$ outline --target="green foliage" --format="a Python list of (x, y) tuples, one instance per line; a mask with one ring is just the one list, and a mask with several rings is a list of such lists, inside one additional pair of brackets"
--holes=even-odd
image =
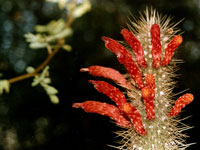
[[(49, 2), (53, 2), (58, 3), (59, 8), (62, 9), (68, 9), (66, 10), (71, 11), (71, 14), (73, 18), (77, 18), (80, 17), (87, 12), (90, 11), (91, 7), (91, 4), (89, 0), (83, 0), (79, 2), (77, 1), (78, 2), (71, 0), (46, 0)], [(77, 4), (78, 3), (80, 4)]]
[[(66, 19), (61, 18), (57, 20), (53, 20), (51, 21), (46, 25), (36, 25), (35, 28), (35, 34), (31, 33), (26, 33), (24, 36), (29, 44), (29, 48), (36, 49), (45, 48), (48, 50), (48, 54), (49, 54), (45, 61), (39, 67), (40, 69), (36, 69), (32, 67), (27, 67), (27, 70), (28, 74), (23, 76), (23, 75), (10, 80), (0, 80), (0, 93), (1, 95), (4, 91), (7, 93), (9, 92), (10, 84), (9, 82), (16, 82), (20, 80), (22, 80), (28, 77), (34, 77), (32, 84), (33, 87), (39, 85), (41, 85), (44, 89), (48, 95), (52, 103), (57, 104), (59, 103), (59, 99), (56, 94), (58, 93), (58, 90), (49, 84), (51, 84), (51, 80), (49, 76), (49, 66), (46, 66), (49, 62), (54, 56), (60, 48), (64, 49), (66, 51), (70, 52), (72, 48), (70, 44), (65, 44), (65, 39), (72, 35), (73, 31), (71, 27), (70, 26), (73, 21), (77, 18), (80, 17), (91, 9), (91, 5), (89, 1), (90, 0), (83, 0), (81, 4), (80, 2), (79, 4), (75, 1), (66, 1), (60, 0), (54, 1), (56, 0), (50, 0), (50, 2), (54, 2), (58, 3), (60, 9), (64, 8), (68, 10), (67, 17)], [(42, 67), (43, 68), (44, 68), (41, 73), (40, 72)]]
[(72, 33), (72, 29), (70, 28), (66, 28), (66, 22), (62, 19), (60, 19), (56, 21), (54, 20), (49, 23), (50, 24), (44, 25), (37, 25), (35, 28), (36, 34), (29, 33), (25, 34), (26, 41), (30, 43), (30, 45), (29, 43), (30, 48), (34, 49), (43, 48), (48, 47), (46, 46), (51, 45), (52, 47), (56, 46), (56, 42), (60, 39), (65, 38), (71, 35)]
[[(34, 87), (38, 85), (41, 85), (44, 89), (49, 97), (52, 103), (57, 104), (59, 103), (59, 99), (56, 94), (58, 93), (58, 90), (52, 86), (48, 84), (51, 84), (51, 80), (49, 76), (49, 66), (46, 66), (40, 74), (36, 75), (35, 76), (33, 80), (32, 85)], [(27, 67), (27, 72), (30, 73), (34, 72), (36, 70), (32, 67)]]

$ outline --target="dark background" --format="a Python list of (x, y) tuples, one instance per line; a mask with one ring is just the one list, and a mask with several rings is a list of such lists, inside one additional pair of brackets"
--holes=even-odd
[[(162, 13), (173, 16), (173, 21), (176, 22), (184, 18), (186, 19), (177, 26), (184, 32), (183, 37), (184, 40), (179, 52), (175, 56), (182, 59), (186, 62), (180, 66), (178, 82), (178, 86), (174, 90), (174, 94), (189, 88), (188, 92), (194, 93), (195, 99), (190, 105), (186, 107), (181, 115), (182, 118), (192, 116), (183, 122), (195, 128), (185, 132), (189, 135), (188, 143), (197, 142), (187, 150), (196, 150), (200, 149), (200, 124), (199, 120), (200, 116), (199, 108), (200, 62), (200, 0), (98, 0), (93, 0), (92, 10), (74, 22), (72, 26), (74, 33), (67, 41), (73, 48), (72, 52), (60, 51), (50, 63), (50, 75), (52, 79), (52, 85), (59, 90), (60, 103), (56, 105), (52, 104), (45, 92), (41, 87), (31, 87), (32, 78), (11, 85), (11, 90), (9, 94), (4, 94), (0, 96), (0, 150), (12, 150), (16, 149), (25, 150), (48, 150), (52, 149), (56, 150), (60, 149), (65, 150), (113, 150), (113, 148), (107, 147), (106, 144), (114, 144), (115, 134), (112, 132), (118, 130), (109, 118), (94, 114), (89, 114), (80, 109), (71, 109), (72, 102), (82, 102), (86, 100), (109, 101), (107, 97), (97, 92), (86, 80), (94, 78), (86, 73), (80, 73), (79, 69), (83, 67), (87, 67), (91, 65), (99, 65), (108, 66), (123, 71), (123, 67), (117, 61), (113, 54), (106, 50), (100, 37), (104, 35), (116, 39), (121, 40), (120, 30), (126, 26), (127, 18), (130, 14), (137, 15), (139, 11), (144, 11), (147, 6), (152, 6)], [(34, 50), (30, 49), (23, 36), (26, 32), (33, 32), (33, 27), (37, 24), (47, 24), (50, 20), (64, 17), (63, 11), (59, 10), (56, 5), (39, 0), (0, 0), (0, 73), (4, 73), (2, 78), (8, 79), (24, 73), (27, 66), (37, 66), (48, 56), (45, 49)]]

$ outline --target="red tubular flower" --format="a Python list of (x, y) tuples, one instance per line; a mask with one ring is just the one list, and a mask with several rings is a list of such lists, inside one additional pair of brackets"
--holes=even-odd
[(162, 61), (161, 65), (164, 66), (168, 65), (170, 62), (173, 56), (174, 52), (179, 46), (182, 42), (183, 39), (182, 38), (180, 35), (176, 35), (168, 44), (166, 49), (165, 50), (165, 55)]
[(119, 126), (127, 128), (131, 126), (130, 122), (120, 114), (119, 110), (116, 106), (105, 103), (98, 102), (94, 101), (86, 101), (82, 103), (74, 103), (72, 106), (72, 107), (77, 108), (81, 108), (85, 110), (86, 112), (91, 113), (97, 113), (102, 115), (107, 116), (116, 121), (116, 122)]
[(126, 29), (122, 29), (121, 32), (122, 35), (126, 41), (131, 47), (133, 50), (136, 57), (136, 58), (138, 65), (144, 68), (148, 67), (147, 66), (147, 65), (146, 61), (144, 57), (144, 53), (143, 48), (140, 42), (133, 34), (133, 33)]
[(115, 87), (104, 81), (96, 81), (90, 80), (89, 82), (93, 84), (94, 84), (95, 88), (100, 92), (106, 95), (115, 102), (118, 106), (121, 113), (128, 117), (131, 121), (132, 122), (136, 132), (141, 135), (146, 135), (146, 132), (143, 126), (141, 117), (139, 113), (135, 107), (130, 104), (126, 102), (126, 99), (124, 95), (120, 90)]
[(192, 94), (188, 93), (190, 94), (185, 94), (177, 99), (175, 105), (174, 106), (170, 111), (168, 115), (171, 116), (175, 116), (179, 114), (182, 108), (184, 108), (184, 107), (192, 102), (194, 98)]
[(99, 81), (89, 80), (90, 83), (94, 84), (94, 87), (100, 92), (106, 95), (117, 104), (120, 110), (122, 110), (123, 104), (126, 103), (126, 99), (124, 95), (119, 89), (104, 81)]
[(147, 86), (148, 87), (144, 87), (142, 90), (142, 96), (144, 103), (146, 111), (147, 117), (147, 119), (152, 120), (155, 118), (154, 107), (154, 101), (155, 93), (154, 89), (151, 89), (151, 88)]
[(123, 105), (123, 109), (122, 109), (123, 111), (129, 118), (133, 124), (135, 130), (138, 134), (143, 135), (143, 136), (147, 134), (146, 130), (144, 128), (141, 117), (140, 113), (139, 113), (135, 107), (128, 103), (127, 103)]
[(154, 106), (155, 90), (155, 80), (153, 75), (152, 74), (148, 74), (145, 78), (146, 83), (144, 88), (140, 91), (142, 92), (142, 97), (144, 101), (147, 117), (149, 120), (153, 120), (155, 117)]
[(160, 38), (160, 28), (158, 24), (153, 24), (151, 28), (151, 33), (152, 49), (153, 65), (154, 68), (156, 68), (160, 67), (160, 64), (162, 53)]
[(131, 54), (120, 44), (116, 41), (110, 38), (104, 37), (102, 37), (102, 40), (104, 40), (106, 48), (113, 52), (117, 57), (119, 62), (123, 64), (126, 68), (127, 70), (130, 74), (139, 88), (141, 89), (145, 86), (144, 85), (142, 78), (141, 73), (138, 67), (133, 60)]
[(112, 80), (118, 83), (119, 83), (119, 85), (129, 89), (131, 88), (131, 85), (127, 83), (127, 82), (123, 75), (118, 71), (112, 68), (105, 67), (101, 66), (93, 65), (95, 66), (91, 66), (87, 68), (83, 68), (79, 70), (82, 72), (88, 71), (91, 75), (96, 76), (107, 78)]

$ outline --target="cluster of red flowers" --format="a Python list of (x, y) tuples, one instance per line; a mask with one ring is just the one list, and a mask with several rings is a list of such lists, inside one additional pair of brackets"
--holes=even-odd
[[(141, 72), (139, 68), (140, 67), (144, 69), (148, 67), (148, 65), (145, 59), (142, 45), (138, 39), (133, 35), (133, 33), (126, 29), (122, 29), (121, 32), (122, 36), (132, 49), (136, 59), (135, 63), (129, 51), (125, 47), (115, 40), (107, 37), (102, 37), (105, 43), (105, 47), (111, 51), (116, 55), (119, 62), (124, 65), (130, 75), (135, 82), (136, 85), (129, 83), (121, 73), (114, 69), (106, 67), (98, 66), (92, 66), (87, 68), (83, 68), (79, 71), (85, 72), (89, 72), (92, 76), (98, 76), (110, 79), (116, 82), (121, 86), (131, 91), (132, 86), (136, 86), (141, 91), (142, 98), (145, 106), (146, 114), (148, 120), (153, 120), (155, 117), (154, 107), (154, 103), (156, 88), (155, 78), (153, 74), (146, 74), (144, 83)], [(105, 103), (94, 101), (86, 101), (82, 103), (74, 103), (71, 107), (77, 108), (81, 108), (88, 112), (92, 113), (96, 113), (107, 116), (115, 120), (118, 125), (122, 127), (128, 128), (132, 125), (137, 133), (141, 135), (146, 135), (147, 133), (143, 125), (141, 116), (139, 112), (132, 104), (128, 103), (123, 93), (119, 89), (104, 81), (98, 81), (90, 80), (89, 82), (93, 84), (96, 89), (107, 96), (113, 101), (115, 102), (117, 106)], [(154, 69), (158, 69), (159, 67), (163, 67), (169, 64), (173, 56), (174, 52), (182, 42), (182, 37), (179, 35), (177, 35), (170, 41), (165, 49), (165, 53), (162, 60), (162, 48), (160, 38), (160, 28), (158, 24), (152, 24), (150, 32), (151, 36), (152, 50), (152, 59), (153, 57), (152, 65)], [(174, 106), (167, 115), (170, 117), (178, 115), (182, 108), (186, 105), (193, 101), (193, 94), (186, 94), (178, 98)]]

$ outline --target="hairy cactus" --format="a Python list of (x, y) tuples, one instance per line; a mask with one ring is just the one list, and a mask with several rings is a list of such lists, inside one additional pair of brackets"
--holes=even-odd
[(127, 71), (127, 75), (123, 75), (115, 69), (101, 66), (92, 66), (88, 68), (82, 68), (81, 72), (89, 72), (91, 75), (98, 76), (110, 79), (114, 81), (120, 86), (124, 88), (123, 94), (119, 89), (104, 81), (96, 81), (90, 80), (89, 82), (93, 84), (96, 89), (107, 96), (117, 104), (115, 105), (93, 101), (86, 101), (82, 103), (74, 103), (72, 107), (77, 108), (81, 108), (90, 113), (96, 113), (107, 116), (114, 120), (118, 126), (122, 127), (122, 130), (115, 132), (121, 137), (120, 146), (112, 146), (121, 150), (176, 150), (185, 149), (191, 144), (186, 144), (185, 141), (186, 135), (181, 132), (191, 127), (183, 124), (177, 115), (178, 115), (182, 108), (194, 100), (193, 95), (189, 93), (182, 95), (175, 102), (172, 91), (175, 84), (174, 79), (177, 68), (177, 64), (182, 60), (172, 59), (174, 53), (182, 42), (182, 38), (181, 35), (175, 35), (180, 31), (175, 28), (176, 24), (170, 24), (170, 18), (162, 17), (154, 10), (149, 10), (147, 9), (144, 14), (140, 16), (140, 18), (130, 22), (129, 29), (122, 29), (121, 33), (126, 42), (119, 42), (113, 39), (106, 37), (102, 37), (102, 39), (105, 43), (105, 47), (115, 54), (119, 62), (124, 65)]

